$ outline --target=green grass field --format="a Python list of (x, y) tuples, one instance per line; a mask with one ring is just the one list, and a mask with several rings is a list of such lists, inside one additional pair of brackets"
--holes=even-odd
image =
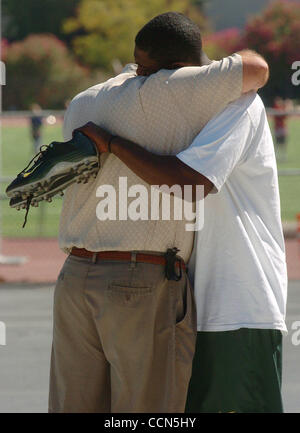
[[(31, 207), (29, 213), (27, 223), (24, 229), (22, 227), (25, 214), (25, 210), (17, 211), (8, 207), (9, 200), (2, 200), (1, 205), (2, 229), (2, 235), (6, 237), (56, 237), (58, 233), (59, 218), (62, 202), (61, 196), (54, 197), (52, 204), (43, 201), (38, 208)], [(30, 134), (30, 129), (26, 126), (2, 126), (2, 176), (14, 176), (23, 169), (34, 155)], [(43, 144), (48, 144), (52, 141), (62, 141), (62, 130), (61, 125), (47, 126), (43, 128)], [(2, 194), (5, 190), (7, 184), (3, 184), (1, 190)]]
[[(42, 203), (39, 208), (35, 208), (31, 207), (26, 227), (22, 229), (25, 211), (17, 211), (8, 207), (8, 200), (1, 200), (2, 233), (5, 237), (35, 237), (39, 236), (50, 237), (56, 237), (58, 232), (59, 218), (62, 202), (61, 197), (56, 197), (51, 204), (47, 203)], [(33, 155), (31, 142), (29, 132), (29, 128), (25, 126), (2, 126), (2, 176), (14, 176), (24, 168)], [(300, 176), (290, 177), (283, 177), (279, 177), (280, 185), (282, 216), (282, 220), (295, 220), (296, 213), (300, 213)], [(300, 169), (300, 118), (289, 120), (289, 131), (288, 154), (287, 162), (278, 164), (278, 169), (295, 168)], [(62, 141), (61, 125), (45, 126), (43, 132), (43, 144), (49, 144), (52, 140)], [(1, 191), (4, 192), (7, 184), (3, 184)]]

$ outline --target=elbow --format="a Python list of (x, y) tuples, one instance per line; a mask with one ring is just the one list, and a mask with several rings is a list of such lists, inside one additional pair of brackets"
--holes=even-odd
[(246, 93), (250, 91), (256, 91), (267, 83), (269, 76), (269, 68), (268, 64), (264, 59), (264, 58), (259, 55), (255, 53), (250, 52), (246, 52), (242, 57), (243, 61), (243, 86), (242, 93)]
[(260, 88), (264, 86), (267, 82), (269, 78), (269, 67), (267, 62), (262, 58), (258, 58), (258, 62), (256, 66), (257, 84), (257, 88)]
[[(205, 199), (207, 197), (214, 187), (214, 184), (208, 179), (203, 176), (202, 182), (197, 184), (197, 185), (194, 185), (192, 198), (193, 197), (192, 201), (195, 202)], [(199, 187), (200, 185), (201, 189), (199, 190), (197, 190), (197, 186)]]

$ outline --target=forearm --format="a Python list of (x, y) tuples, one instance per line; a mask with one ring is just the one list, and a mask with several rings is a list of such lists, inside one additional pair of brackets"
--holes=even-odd
[(111, 143), (111, 152), (115, 155), (133, 171), (137, 175), (146, 182), (151, 185), (159, 185), (164, 183), (168, 185), (176, 183), (177, 179), (176, 175), (168, 170), (168, 159), (172, 159), (176, 157), (169, 156), (157, 155), (150, 152), (138, 145), (132, 142), (115, 136)]
[[(176, 156), (170, 155), (158, 155), (150, 152), (138, 145), (132, 142), (115, 136), (111, 143), (111, 152), (115, 155), (125, 164), (138, 176), (150, 185), (169, 185), (167, 186), (179, 185), (183, 188), (186, 185), (204, 185), (204, 197), (209, 193), (213, 186), (209, 180), (179, 160)], [(195, 188), (193, 188), (193, 198), (195, 198)]]
[(135, 143), (120, 137), (115, 137), (92, 122), (89, 122), (85, 125), (76, 129), (89, 137), (94, 142), (99, 154), (110, 152), (120, 159), (125, 164), (138, 176), (143, 180), (150, 185), (166, 185), (170, 187), (174, 185), (178, 185), (182, 187), (189, 185), (193, 186), (193, 200), (197, 199), (197, 190), (196, 186), (204, 186), (204, 197), (212, 190), (213, 184), (204, 176), (185, 164), (175, 156), (171, 155), (158, 155), (148, 151), (141, 146)]

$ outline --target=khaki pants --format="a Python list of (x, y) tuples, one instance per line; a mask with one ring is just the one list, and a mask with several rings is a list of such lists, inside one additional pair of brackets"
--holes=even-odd
[(164, 266), (131, 262), (109, 261), (100, 261), (93, 263), (91, 259), (69, 256), (66, 261), (59, 276), (55, 290), (54, 301), (54, 322), (50, 380), (49, 412), (169, 412), (184, 412), (196, 337), (196, 316), (192, 290), (185, 272), (180, 281), (168, 281), (164, 274)]

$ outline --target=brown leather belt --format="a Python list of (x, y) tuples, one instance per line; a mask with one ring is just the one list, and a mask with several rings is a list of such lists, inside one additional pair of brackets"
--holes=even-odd
[[(146, 263), (162, 265), (166, 265), (166, 258), (162, 255), (158, 255), (142, 253), (137, 253), (129, 251), (128, 252), (118, 251), (114, 251), (92, 252), (82, 248), (73, 247), (70, 254), (79, 257), (88, 258), (92, 258), (93, 261), (100, 260), (110, 260), (134, 262)], [(176, 267), (180, 267), (185, 270), (186, 269), (184, 261), (181, 259), (179, 257), (175, 264)]]

